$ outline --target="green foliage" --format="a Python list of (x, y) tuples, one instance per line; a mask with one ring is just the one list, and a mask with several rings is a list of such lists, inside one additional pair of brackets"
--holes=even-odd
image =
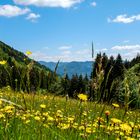
[[(1, 88), (9, 85), (12, 89), (17, 91), (22, 90), (29, 92), (33, 90), (34, 91), (39, 90), (40, 88), (44, 89), (48, 89), (48, 85), (51, 85), (52, 80), (50, 80), (51, 78), (48, 74), (49, 72), (52, 76), (52, 71), (36, 62), (37, 61), (32, 60), (22, 53), (14, 49), (7, 45), (2, 42), (0, 42), (0, 61), (4, 60), (8, 62), (4, 65), (0, 65), (0, 86)], [(55, 76), (57, 76), (56, 74)]]
[[(125, 140), (135, 140), (139, 139), (139, 134), (140, 124), (139, 126), (140, 118), (140, 114), (139, 110), (131, 111), (133, 110), (128, 110), (124, 117), (125, 110), (123, 108), (119, 108), (119, 105), (115, 104), (111, 106), (104, 104), (98, 104), (95, 102), (88, 102), (86, 101), (82, 102), (79, 100), (70, 99), (68, 100), (59, 96), (55, 97), (51, 95), (47, 94), (48, 95), (42, 95), (42, 91), (39, 90), (40, 94), (29, 94), (23, 93), (25, 94), (20, 93), (16, 94), (9, 88), (11, 87), (7, 87), (0, 90), (0, 111), (1, 109), (0, 116), (0, 138), (3, 140), (26, 140), (24, 139), (31, 140), (104, 140), (114, 140), (118, 139)], [(24, 107), (26, 102), (26, 108)]]
[[(121, 82), (123, 83), (120, 83), (119, 90), (119, 101), (125, 104), (126, 97), (129, 96), (127, 100), (129, 100), (126, 102), (128, 102), (130, 107), (133, 107), (140, 108), (140, 63), (135, 65), (132, 68), (127, 71), (126, 71), (125, 75), (125, 79)], [(126, 84), (126, 80), (127, 78), (127, 82)], [(126, 91), (126, 89), (127, 90), (127, 94)], [(127, 89), (126, 88), (127, 86)]]

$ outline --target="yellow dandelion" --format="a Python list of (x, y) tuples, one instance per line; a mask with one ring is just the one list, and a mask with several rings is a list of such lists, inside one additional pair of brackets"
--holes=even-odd
[(68, 117), (68, 122), (73, 122), (74, 121), (74, 117)]
[(111, 122), (115, 124), (120, 124), (122, 121), (116, 118), (111, 118)]
[(135, 138), (127, 137), (126, 136), (126, 140), (137, 140)]
[(32, 52), (30, 51), (26, 51), (26, 55), (28, 55), (28, 56), (32, 54)]
[(43, 115), (43, 116), (47, 117), (48, 116), (48, 112), (44, 112)]
[(4, 111), (7, 113), (12, 113), (14, 108), (14, 106), (5, 106)]
[(132, 131), (132, 128), (126, 123), (120, 125), (121, 130), (125, 131), (129, 132), (127, 131)]
[(45, 104), (41, 104), (40, 106), (43, 110), (44, 108), (45, 110), (46, 106)]
[(88, 98), (87, 95), (83, 94), (79, 94), (78, 97), (79, 99), (83, 101), (87, 101)]
[(35, 120), (40, 121), (42, 119), (38, 116), (35, 116), (34, 118)]
[(1, 62), (0, 60), (0, 65), (4, 65), (8, 62), (4, 60), (3, 60)]
[(47, 120), (50, 121), (54, 121), (54, 118), (50, 116), (48, 116)]
[(114, 103), (112, 104), (115, 108), (119, 108), (119, 105)]
[(83, 126), (79, 126), (79, 130), (84, 130), (86, 128)]

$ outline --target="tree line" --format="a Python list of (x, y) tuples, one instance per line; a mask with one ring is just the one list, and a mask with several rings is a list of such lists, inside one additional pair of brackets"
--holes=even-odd
[[(123, 61), (120, 53), (115, 59), (113, 56), (109, 57), (104, 53), (98, 53), (93, 64), (92, 72), (90, 77), (76, 74), (72, 76), (72, 78), (68, 77), (66, 72), (62, 78), (56, 74), (59, 63), (58, 61), (54, 72), (51, 71), (33, 60), (29, 59), (27, 56), (20, 52), (19, 52), (0, 42), (0, 60), (6, 60), (6, 64), (0, 64), (0, 88), (4, 87), (9, 86), (15, 91), (24, 91), (29, 93), (38, 91), (42, 90), (46, 93), (49, 92), (55, 95), (64, 95), (62, 96), (68, 95), (72, 98), (77, 98), (77, 94), (82, 93), (87, 93), (89, 100), (93, 101), (102, 102), (111, 102), (114, 100), (119, 102), (121, 99), (124, 100), (125, 96), (120, 96), (120, 89), (123, 81), (127, 81), (126, 76), (126, 71), (133, 67), (140, 62), (140, 55), (138, 54), (135, 58), (130, 61)], [(126, 89), (122, 89), (122, 92)]]

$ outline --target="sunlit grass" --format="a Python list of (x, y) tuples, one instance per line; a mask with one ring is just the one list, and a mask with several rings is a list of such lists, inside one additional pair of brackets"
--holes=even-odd
[(23, 140), (28, 139), (32, 139), (36, 140), (40, 139), (45, 140), (55, 140), (53, 139), (61, 140), (65, 139), (66, 140), (74, 140), (87, 139), (91, 140), (96, 139), (104, 139), (115, 140), (124, 139), (129, 140), (138, 139), (140, 136), (140, 115), (139, 110), (134, 110), (136, 111), (129, 110), (125, 114), (125, 109), (121, 108), (118, 104), (114, 104), (110, 106), (103, 104), (98, 104), (95, 102), (90, 102), (78, 100), (71, 99), (67, 100), (65, 97), (53, 96), (48, 93), (45, 95), (33, 94), (34, 93), (29, 94), (21, 93), (14, 92), (7, 88), (0, 91), (0, 139), (19, 139)]

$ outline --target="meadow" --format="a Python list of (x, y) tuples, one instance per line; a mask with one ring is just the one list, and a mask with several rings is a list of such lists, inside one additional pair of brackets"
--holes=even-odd
[(139, 110), (133, 110), (129, 109), (126, 113), (126, 110), (122, 107), (115, 103), (109, 106), (105, 104), (99, 104), (96, 102), (91, 102), (87, 101), (87, 96), (83, 94), (79, 94), (77, 99), (66, 99), (66, 97), (58, 96), (54, 96), (48, 93), (44, 95), (37, 93), (32, 93), (28, 94), (15, 92), (10, 89), (10, 87), (7, 87), (0, 90), (0, 138), (4, 140), (66, 140), (135, 140), (140, 139), (140, 114)]

